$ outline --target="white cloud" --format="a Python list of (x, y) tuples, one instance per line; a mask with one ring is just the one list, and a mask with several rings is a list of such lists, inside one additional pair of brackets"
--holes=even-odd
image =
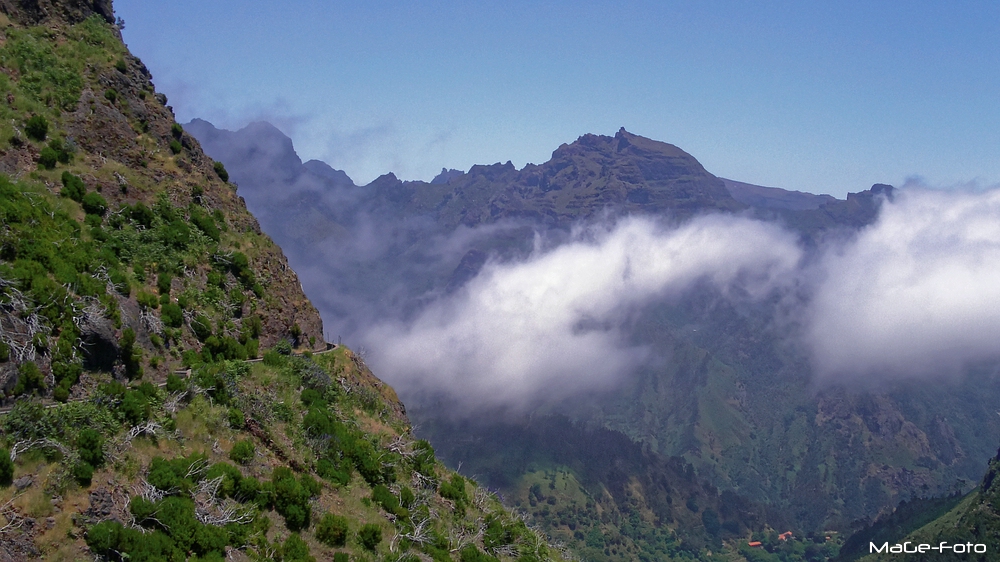
[(873, 377), (882, 378), (947, 375), (971, 363), (1000, 357), (1000, 189), (983, 192), (910, 190), (898, 191), (894, 202), (885, 202), (877, 222), (859, 233), (852, 241), (827, 251), (820, 263), (822, 276), (808, 309), (805, 336), (818, 377), (827, 378)]
[(507, 406), (515, 409), (608, 387), (635, 368), (644, 358), (646, 351), (625, 343), (622, 328), (630, 312), (655, 298), (674, 297), (703, 279), (727, 295), (737, 285), (741, 297), (757, 298), (792, 280), (802, 254), (793, 236), (771, 224), (729, 216), (705, 216), (673, 229), (664, 229), (649, 219), (624, 219), (615, 226), (576, 231), (571, 241), (548, 251), (536, 250), (528, 260), (515, 263), (491, 262), (461, 290), (426, 307), (411, 323), (391, 322), (374, 327), (365, 338), (375, 350), (372, 361), (377, 372), (400, 390), (442, 392), (469, 406)]

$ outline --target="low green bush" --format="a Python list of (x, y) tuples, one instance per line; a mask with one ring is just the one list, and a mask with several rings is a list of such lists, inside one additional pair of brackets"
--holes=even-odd
[(394, 515), (400, 518), (405, 518), (409, 516), (408, 511), (400, 505), (399, 499), (384, 485), (379, 484), (373, 488), (372, 499), (375, 503), (381, 506), (385, 511)]
[(310, 524), (311, 508), (309, 501), (311, 494), (307, 486), (295, 478), (290, 469), (286, 467), (279, 467), (274, 470), (270, 484), (274, 492), (273, 506), (275, 510), (284, 517), (287, 528), (293, 532), (308, 528)]
[(50, 147), (46, 146), (41, 149), (38, 162), (41, 167), (48, 170), (54, 169), (58, 161), (59, 153)]
[(187, 388), (187, 384), (184, 379), (179, 376), (175, 374), (168, 374), (166, 381), (166, 390), (172, 393), (182, 391)]
[(63, 188), (60, 193), (63, 197), (67, 197), (77, 202), (82, 202), (83, 198), (86, 194), (86, 188), (83, 180), (79, 177), (74, 175), (67, 171), (63, 171), (61, 178)]
[(104, 460), (103, 448), (104, 444), (104, 439), (100, 432), (90, 428), (86, 428), (81, 431), (78, 436), (76, 442), (81, 460), (95, 467), (99, 467), (103, 464)]
[(44, 116), (35, 115), (27, 120), (25, 127), (25, 134), (31, 139), (40, 142), (44, 141), (48, 133), (49, 125)]
[(95, 192), (90, 192), (85, 195), (82, 200), (82, 204), (84, 211), (88, 214), (102, 216), (106, 214), (108, 207), (107, 201), (99, 194)]
[(162, 295), (166, 295), (170, 293), (171, 285), (174, 276), (169, 273), (162, 272), (158, 275), (157, 282), (157, 288), (158, 292)]
[(183, 312), (181, 308), (178, 304), (170, 303), (161, 305), (161, 318), (165, 325), (172, 328), (180, 328), (183, 324)]
[(224, 182), (229, 182), (229, 174), (225, 167), (223, 163), (218, 161), (214, 161), (213, 166), (214, 170), (220, 179)]
[(44, 377), (37, 365), (33, 362), (28, 361), (21, 364), (18, 368), (18, 379), (12, 390), (12, 392), (15, 396), (36, 391), (41, 391), (44, 387)]
[(245, 418), (243, 412), (237, 408), (230, 408), (228, 412), (228, 422), (231, 428), (238, 430), (244, 429), (245, 424)]
[(442, 482), (439, 488), (439, 494), (443, 497), (451, 500), (455, 502), (459, 505), (463, 505), (469, 500), (465, 488), (465, 480), (461, 475), (453, 474), (449, 481)]
[(379, 543), (382, 541), (382, 529), (376, 524), (369, 523), (362, 526), (358, 532), (358, 541), (366, 550), (374, 551)]
[(349, 522), (345, 517), (327, 513), (323, 517), (318, 523), (315, 534), (317, 539), (322, 543), (332, 547), (341, 547), (345, 546), (349, 530)]
[(230, 459), (240, 464), (247, 465), (253, 460), (255, 453), (255, 448), (253, 443), (248, 440), (241, 440), (234, 444), (230, 452)]
[(282, 547), (281, 551), (283, 558), (283, 562), (315, 562), (315, 558), (310, 555), (308, 546), (302, 538), (296, 533), (292, 533), (286, 540)]
[(72, 474), (77, 483), (84, 487), (89, 487), (92, 481), (94, 468), (89, 463), (81, 461), (75, 465), (72, 470)]

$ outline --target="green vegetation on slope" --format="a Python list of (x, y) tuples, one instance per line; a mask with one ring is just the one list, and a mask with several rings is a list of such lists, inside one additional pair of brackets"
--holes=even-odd
[[(114, 381), (104, 382), (88, 400), (45, 409), (36, 401), (21, 401), (0, 420), (1, 439), (15, 452), (14, 478), (30, 473), (47, 475), (22, 494), (7, 487), (0, 501), (12, 500), (15, 510), (3, 513), (9, 523), (19, 524), (24, 516), (54, 515), (55, 525), (34, 536), (38, 550), (31, 554), (72, 560), (83, 556), (84, 546), (107, 559), (222, 559), (228, 547), (240, 548), (256, 560), (327, 559), (344, 552), (354, 559), (414, 560), (417, 552), (437, 560), (544, 560), (561, 558), (543, 539), (502, 507), (496, 498), (466, 479), (443, 468), (426, 442), (414, 439), (391, 390), (373, 377), (350, 351), (342, 348), (310, 358), (268, 352), (268, 363), (229, 361), (202, 365), (187, 379), (173, 378), (165, 388), (137, 382), (128, 387)], [(77, 514), (38, 505), (36, 494), (53, 495), (75, 503), (89, 497), (90, 508)], [(253, 450), (238, 464), (229, 463), (230, 452), (248, 442)], [(235, 409), (243, 413), (242, 419), (230, 415)]]
[(193, 138), (176, 124), (163, 96), (154, 91), (145, 67), (127, 52), (114, 28), (87, 3), (64, 0), (39, 13), (34, 4), (4, 4), (0, 22), (0, 135), (0, 501), (0, 556), (14, 559), (223, 560), (237, 551), (256, 560), (560, 560), (561, 554), (475, 483), (442, 468), (429, 444), (414, 439), (395, 393), (372, 375), (358, 358), (342, 347), (311, 356), (323, 344), (321, 322), (279, 249), (263, 234), (228, 181), (225, 167), (206, 158)]

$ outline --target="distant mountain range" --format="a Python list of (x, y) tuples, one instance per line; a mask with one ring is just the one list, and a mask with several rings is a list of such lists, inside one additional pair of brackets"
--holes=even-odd
[[(608, 489), (622, 514), (637, 509), (614, 478), (596, 476), (583, 451), (551, 453), (551, 447), (529, 437), (601, 428), (624, 436), (661, 460), (631, 466), (636, 478), (646, 478), (663, 459), (682, 458), (706, 483), (750, 501), (757, 515), (734, 519), (735, 529), (761, 518), (805, 532), (834, 528), (845, 531), (893, 508), (900, 500), (951, 492), (960, 478), (964, 490), (977, 480), (1000, 439), (1000, 422), (995, 413), (1000, 394), (994, 375), (912, 385), (888, 382), (876, 388), (813, 385), (808, 358), (779, 327), (780, 302), (732, 305), (705, 286), (678, 301), (658, 303), (644, 309), (629, 330), (632, 340), (671, 360), (666, 366), (648, 367), (613, 392), (580, 401), (565, 412), (573, 422), (566, 426), (557, 407), (539, 411), (503, 431), (488, 423), (456, 423), (432, 400), (407, 399), (411, 414), (447, 460), (470, 467), (490, 483), (526, 503), (532, 478), (568, 471), (595, 498)], [(320, 161), (301, 163), (287, 136), (264, 122), (233, 132), (223, 131), (202, 120), (185, 125), (211, 155), (224, 162), (262, 227), (281, 245), (334, 334), (356, 335), (375, 319), (388, 316), (404, 318), (474, 278), (488, 259), (518, 259), (531, 253), (538, 231), (555, 244), (575, 225), (607, 216), (645, 215), (676, 224), (705, 213), (735, 214), (776, 222), (795, 232), (808, 249), (827, 237), (847, 236), (876, 220), (881, 202), (894, 196), (894, 187), (881, 184), (841, 199), (717, 178), (682, 149), (620, 130), (613, 136), (585, 135), (556, 149), (548, 162), (517, 169), (510, 163), (474, 166), (467, 171), (445, 170), (431, 182), (403, 181), (389, 173), (362, 187)], [(699, 525), (701, 537), (724, 537), (708, 515)], [(503, 454), (515, 455), (521, 468), (512, 472)], [(483, 443), (500, 442), (488, 455)], [(555, 520), (549, 530), (568, 529)]]

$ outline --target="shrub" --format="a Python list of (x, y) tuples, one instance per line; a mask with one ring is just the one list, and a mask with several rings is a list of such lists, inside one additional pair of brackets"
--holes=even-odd
[(157, 280), (157, 286), (158, 292), (162, 295), (169, 294), (170, 292), (173, 276), (169, 273), (159, 273)]
[(8, 450), (0, 447), (0, 488), (11, 486), (14, 472), (14, 465)]
[(322, 490), (322, 485), (309, 474), (305, 474), (301, 475), (299, 480), (300, 484), (310, 498), (318, 497)]
[(135, 518), (137, 522), (142, 523), (149, 518), (155, 515), (157, 506), (153, 501), (147, 500), (140, 496), (132, 497), (129, 507), (129, 510)]
[(130, 390), (125, 392), (123, 399), (120, 406), (120, 412), (125, 421), (134, 426), (139, 424), (145, 421), (149, 418), (150, 410), (146, 397), (139, 391)]
[(172, 136), (176, 139), (180, 139), (182, 136), (184, 131), (181, 125), (175, 122), (171, 126), (171, 132)]
[(49, 129), (49, 125), (47, 121), (43, 116), (35, 115), (28, 119), (25, 128), (25, 134), (31, 139), (40, 142), (45, 140)]
[(413, 492), (409, 487), (403, 486), (400, 491), (400, 503), (403, 507), (407, 508), (411, 507), (416, 498)]
[(156, 296), (151, 293), (142, 291), (137, 294), (137, 301), (140, 306), (146, 309), (150, 309), (155, 310), (159, 305), (159, 301)]
[(205, 316), (200, 314), (191, 322), (190, 326), (199, 341), (205, 342), (212, 334), (211, 325), (211, 321)]
[(60, 193), (63, 197), (67, 197), (77, 202), (81, 202), (86, 194), (86, 188), (83, 180), (79, 177), (74, 175), (67, 171), (63, 171), (61, 180), (64, 186)]
[(64, 403), (68, 401), (69, 397), (69, 387), (61, 382), (53, 391), (53, 398), (57, 401)]
[(88, 214), (104, 216), (107, 211), (108, 205), (106, 200), (99, 194), (95, 192), (90, 192), (85, 195), (81, 201), (84, 211)]
[(391, 513), (401, 518), (405, 518), (409, 515), (406, 509), (402, 508), (398, 498), (384, 485), (381, 484), (374, 487), (372, 495), (372, 500), (383, 508), (386, 512)]
[(282, 558), (286, 562), (315, 562), (315, 558), (310, 555), (308, 546), (297, 533), (292, 533), (286, 540), (281, 549)]
[(86, 533), (85, 538), (88, 547), (96, 554), (103, 556), (117, 550), (122, 537), (125, 533), (125, 529), (122, 524), (116, 521), (103, 521), (89, 528)]
[(274, 345), (273, 350), (282, 355), (286, 356), (291, 354), (292, 348), (291, 342), (283, 339), (279, 341)]
[(127, 67), (126, 62), (124, 58), (120, 58), (115, 62), (115, 67), (119, 72), (124, 73), (127, 71)]
[(25, 362), (20, 365), (18, 369), (18, 379), (12, 391), (14, 395), (18, 395), (42, 389), (44, 384), (44, 378), (38, 366), (33, 362)]
[(112, 89), (109, 89), (105, 91), (104, 97), (112, 104), (115, 104), (117, 100), (118, 94), (116, 90)]
[(179, 219), (175, 219), (168, 222), (163, 228), (161, 232), (162, 240), (168, 245), (178, 250), (185, 250), (190, 240), (190, 229), (185, 222)]
[(427, 477), (433, 477), (436, 462), (433, 448), (427, 440), (418, 440), (415, 445), (415, 453), (412, 458), (412, 461), (414, 470)]
[(51, 148), (57, 153), (57, 159), (59, 163), (68, 164), (72, 158), (72, 154), (66, 147), (61, 139), (56, 138), (51, 140), (48, 145)]
[(317, 525), (316, 534), (316, 539), (330, 547), (343, 547), (346, 543), (349, 528), (348, 521), (345, 517), (327, 513), (323, 517)]
[(248, 440), (241, 440), (234, 444), (229, 455), (233, 461), (243, 465), (249, 464), (253, 460), (255, 453), (255, 448), (252, 442)]
[(271, 482), (274, 492), (274, 509), (285, 518), (285, 522), (288, 529), (294, 532), (308, 527), (310, 523), (311, 508), (308, 502), (310, 494), (293, 475), (290, 469), (286, 467), (279, 467), (274, 470)]
[(58, 161), (58, 152), (47, 146), (41, 149), (38, 162), (41, 167), (50, 170), (54, 168)]
[(449, 481), (442, 483), (439, 488), (439, 492), (442, 497), (456, 502), (456, 504), (463, 505), (468, 499), (465, 488), (465, 480), (461, 475), (453, 474)]
[(242, 411), (236, 408), (230, 408), (228, 412), (228, 421), (231, 428), (238, 430), (243, 429), (245, 424), (245, 420), (244, 415)]
[(262, 487), (260, 482), (254, 477), (244, 477), (237, 482), (234, 496), (241, 502), (254, 502), (263, 507), (268, 505), (270, 501), (266, 494), (262, 494)]
[(75, 480), (83, 487), (89, 487), (92, 481), (93, 473), (94, 469), (88, 462), (80, 462), (75, 465), (72, 470), (72, 474)]
[(183, 324), (183, 312), (181, 308), (178, 304), (170, 303), (161, 305), (161, 318), (166, 326), (173, 328), (180, 328)]
[(104, 439), (100, 433), (93, 429), (88, 428), (81, 431), (77, 439), (77, 447), (79, 450), (80, 458), (91, 465), (96, 467), (101, 465), (104, 461), (103, 451)]
[(256, 339), (251, 339), (246, 342), (245, 346), (246, 352), (248, 358), (253, 359), (257, 358), (259, 354), (259, 341)]
[(319, 476), (337, 485), (343, 486), (348, 484), (351, 476), (350, 471), (350, 467), (346, 465), (343, 461), (335, 462), (327, 458), (323, 458), (318, 461), (316, 471)]
[(182, 144), (177, 140), (175, 139), (170, 141), (169, 146), (172, 153), (176, 155), (182, 151)]
[(342, 552), (335, 553), (333, 558), (333, 562), (349, 562), (349, 554)]
[(213, 218), (197, 207), (193, 207), (191, 213), (191, 222), (205, 234), (209, 238), (216, 242), (220, 241), (220, 232)]
[(374, 551), (376, 547), (382, 540), (382, 530), (378, 525), (370, 523), (362, 526), (358, 533), (358, 540), (361, 545), (368, 550)]
[(158, 502), (157, 519), (163, 526), (181, 549), (188, 550), (195, 546), (197, 532), (200, 525), (194, 514), (194, 503), (190, 498), (179, 496), (169, 496)]
[(325, 409), (321, 409), (317, 407), (310, 407), (303, 419), (303, 427), (307, 435), (314, 437), (320, 437), (324, 435), (332, 435), (334, 430), (334, 423)]
[(134, 222), (142, 226), (147, 229), (151, 227), (155, 216), (153, 210), (140, 201), (136, 205), (129, 210), (129, 218)]
[(285, 360), (283, 356), (275, 350), (273, 349), (264, 353), (263, 359), (263, 363), (268, 366), (277, 367), (284, 365)]
[(213, 167), (216, 173), (223, 182), (229, 182), (229, 175), (223, 163), (219, 161), (213, 161)]
[(171, 393), (185, 390), (188, 387), (184, 380), (179, 376), (175, 374), (168, 374), (166, 381), (166, 390)]
[(322, 396), (317, 390), (310, 388), (305, 388), (300, 394), (300, 399), (305, 406), (309, 407), (314, 405), (319, 408), (325, 408), (327, 405), (325, 400), (323, 400)]

